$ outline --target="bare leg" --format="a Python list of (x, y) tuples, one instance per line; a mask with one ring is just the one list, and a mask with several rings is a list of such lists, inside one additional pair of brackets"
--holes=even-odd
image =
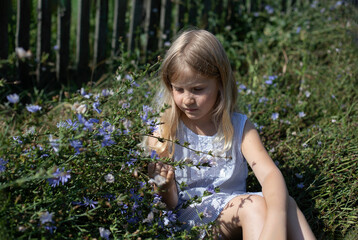
[(287, 218), (288, 223), (287, 228), (288, 226), (288, 239), (293, 240), (300, 240), (304, 239), (307, 240), (316, 239), (309, 225), (300, 209), (298, 207), (295, 201), (292, 197), (289, 197), (288, 210), (288, 220)]
[(266, 214), (266, 204), (264, 198), (260, 196), (254, 195), (241, 195), (232, 199), (225, 207), (219, 216), (216, 221), (217, 225), (214, 229), (214, 235), (221, 236), (216, 239), (243, 239), (258, 239), (264, 225)]

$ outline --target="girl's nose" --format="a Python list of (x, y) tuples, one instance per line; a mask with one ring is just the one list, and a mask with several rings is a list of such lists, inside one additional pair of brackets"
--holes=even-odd
[(195, 101), (192, 95), (190, 94), (186, 94), (186, 96), (184, 98), (184, 104), (186, 105), (190, 105), (194, 103)]

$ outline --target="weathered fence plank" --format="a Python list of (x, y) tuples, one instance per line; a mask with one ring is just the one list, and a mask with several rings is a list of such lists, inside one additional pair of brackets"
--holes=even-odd
[(93, 80), (96, 81), (104, 73), (106, 68), (105, 64), (106, 56), (107, 37), (108, 27), (108, 0), (97, 0), (96, 16), (96, 20), (94, 42), (94, 49), (93, 70), (94, 68), (93, 76)]
[(158, 40), (160, 36), (160, 28), (161, 4), (161, 0), (149, 0), (150, 4), (148, 5), (149, 11), (149, 23), (148, 34), (147, 49), (146, 54), (147, 56), (159, 49), (158, 48), (159, 42)]
[(37, 48), (36, 57), (38, 61), (37, 68), (37, 85), (42, 87), (45, 83), (45, 80), (49, 80), (49, 69), (46, 63), (48, 61), (43, 58), (45, 55), (50, 53), (51, 29), (51, 15), (50, 6), (51, 2), (46, 0), (38, 0), (38, 5), (37, 9), (38, 11), (37, 38)]
[(164, 42), (170, 40), (172, 35), (171, 27), (172, 19), (172, 1), (170, 0), (162, 0), (161, 4), (160, 19), (160, 30), (158, 42), (158, 48), (160, 49), (164, 46)]
[[(30, 16), (31, 12), (32, 0), (17, 0), (17, 14), (16, 41), (15, 45), (19, 48), (23, 48), (25, 51), (29, 50), (30, 23)], [(20, 59), (17, 61), (18, 71), (18, 79), (20, 83), (24, 88), (28, 88), (32, 87), (33, 83), (29, 81), (29, 67), (27, 63)]]
[(0, 59), (5, 59), (8, 57), (9, 43), (8, 34), (8, 30), (9, 14), (11, 6), (11, 1), (9, 0), (4, 0), (0, 1)]
[(111, 53), (112, 57), (118, 56), (119, 52), (119, 46), (121, 40), (123, 44), (124, 42), (125, 44), (124, 38), (125, 40), (126, 27), (125, 20), (125, 16), (127, 9), (128, 1), (126, 0), (115, 0), (114, 3), (114, 15), (112, 39), (112, 49)]
[(62, 0), (58, 9), (58, 16), (57, 43), (56, 64), (56, 74), (57, 80), (61, 83), (67, 83), (69, 58), (69, 50), (70, 34), (71, 12), (71, 0)]
[(86, 0), (78, 0), (78, 17), (77, 26), (76, 49), (76, 62), (77, 84), (88, 82), (89, 78), (89, 69), (88, 65), (89, 59), (89, 31), (90, 23), (89, 25), (90, 9), (90, 1)]
[(139, 37), (140, 33), (143, 29), (142, 22), (145, 17), (145, 15), (144, 0), (132, 0), (132, 7), (130, 17), (130, 24), (128, 42), (128, 50), (129, 52), (133, 52), (136, 47), (140, 47), (139, 44)]

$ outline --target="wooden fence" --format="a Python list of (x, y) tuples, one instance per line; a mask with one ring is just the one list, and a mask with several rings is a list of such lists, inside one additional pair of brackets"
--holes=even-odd
[[(78, 84), (98, 79), (106, 72), (108, 59), (112, 59), (120, 55), (120, 41), (124, 44), (125, 49), (131, 53), (137, 52), (136, 54), (145, 60), (168, 42), (178, 30), (186, 26), (190, 25), (208, 29), (214, 32), (227, 25), (234, 24), (239, 14), (237, 5), (243, 6), (244, 10), (249, 12), (264, 9), (266, 5), (264, 0), (228, 0), (222, 1), (206, 0), (84, 0), (72, 1), (68, 0), (12, 0), (0, 0), (0, 59), (7, 59), (10, 53), (14, 52), (15, 48), (27, 50), (33, 49), (35, 64), (30, 65), (28, 61), (18, 60), (16, 66), (16, 79), (8, 79), (4, 70), (0, 71), (0, 78), (4, 78), (8, 81), (16, 81), (21, 83), (24, 87), (43, 86), (51, 82), (66, 84), (73, 80)], [(281, 0), (280, 5), (280, 11), (289, 11), (296, 4), (309, 4), (310, 0)], [(30, 35), (36, 30), (35, 40), (31, 40), (35, 34)], [(51, 55), (56, 55), (55, 60), (51, 60)], [(215, 21), (211, 18), (216, 15)], [(37, 80), (32, 82), (31, 78)], [(73, 22), (77, 24), (73, 27)]]

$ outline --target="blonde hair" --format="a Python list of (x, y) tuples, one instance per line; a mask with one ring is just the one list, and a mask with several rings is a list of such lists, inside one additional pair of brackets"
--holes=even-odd
[(201, 75), (216, 78), (219, 84), (219, 91), (218, 98), (213, 110), (213, 121), (218, 131), (218, 141), (224, 140), (224, 152), (231, 148), (234, 131), (231, 121), (231, 115), (235, 109), (235, 105), (237, 97), (237, 89), (236, 84), (229, 60), (222, 45), (216, 37), (211, 33), (205, 30), (188, 30), (181, 33), (167, 52), (163, 61), (160, 74), (161, 86), (158, 92), (155, 100), (157, 107), (162, 108), (165, 104), (172, 106), (161, 114), (160, 121), (161, 122), (159, 134), (162, 138), (170, 140), (151, 146), (152, 149), (156, 150), (159, 155), (168, 151), (169, 157), (173, 156), (175, 149), (174, 142), (176, 139), (176, 133), (181, 112), (173, 100), (171, 82), (180, 76), (180, 73), (187, 67)]

